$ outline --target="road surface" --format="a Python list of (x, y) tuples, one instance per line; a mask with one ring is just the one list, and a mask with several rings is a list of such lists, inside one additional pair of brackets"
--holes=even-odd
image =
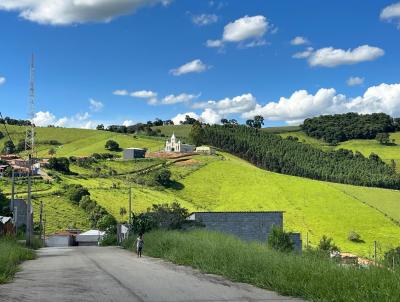
[(72, 247), (70, 248), (45, 248), (40, 250), (38, 259), (26, 262), (22, 265), (22, 269), (16, 276), (14, 282), (0, 286), (0, 301), (21, 301), (25, 302), (36, 301), (44, 302), (83, 301), (94, 301), (98, 302), (107, 301), (123, 302), (162, 301), (193, 301), (200, 302), (223, 301), (251, 301), (298, 302), (303, 300), (294, 299), (280, 296), (275, 293), (239, 283), (233, 283), (217, 276), (204, 274), (187, 267), (177, 266), (158, 259), (145, 257), (138, 259), (135, 254), (115, 247)]

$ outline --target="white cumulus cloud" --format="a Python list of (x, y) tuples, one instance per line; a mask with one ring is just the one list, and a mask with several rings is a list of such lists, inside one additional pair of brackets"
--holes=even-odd
[(205, 123), (212, 124), (219, 124), (222, 118), (222, 115), (221, 115), (212, 109), (208, 108), (206, 108), (202, 113), (200, 116), (200, 120)]
[(263, 38), (269, 28), (269, 24), (265, 16), (260, 15), (254, 16), (249, 16), (245, 16), (227, 24), (224, 28), (224, 31), (221, 39), (217, 40), (208, 40), (206, 44), (208, 48), (209, 47), (222, 47), (224, 42), (231, 42), (235, 43), (247, 41), (252, 39), (257, 42), (250, 42), (243, 46), (250, 45), (247, 47), (252, 47), (256, 46), (265, 45)]
[(214, 14), (202, 14), (198, 15), (193, 15), (192, 18), (192, 22), (197, 25), (200, 26), (204, 26), (212, 24), (217, 22), (218, 20), (218, 16)]
[(36, 113), (33, 119), (33, 123), (37, 126), (39, 127), (44, 126), (52, 125), (56, 122), (56, 118), (54, 114), (50, 113), (49, 111), (43, 112), (44, 111), (40, 111)]
[(126, 96), (130, 93), (126, 90), (116, 90), (112, 93), (115, 95), (120, 96)]
[(306, 58), (310, 66), (314, 66), (333, 67), (340, 65), (348, 65), (355, 64), (367, 61), (372, 61), (384, 55), (384, 50), (380, 48), (367, 45), (363, 45), (353, 49), (349, 49), (345, 50), (341, 49), (336, 49), (332, 47), (328, 47), (315, 50), (309, 48), (304, 52), (298, 53), (293, 56), (295, 58)]
[(186, 115), (190, 116), (190, 117), (195, 119), (199, 119), (199, 116), (194, 112), (189, 112), (185, 113), (182, 113), (178, 114), (174, 117), (171, 119), (174, 123), (175, 125), (179, 125), (181, 121), (185, 121), (185, 119)]
[(224, 116), (230, 114), (237, 114), (247, 112), (254, 109), (256, 105), (256, 99), (251, 93), (247, 93), (242, 95), (231, 98), (225, 98), (221, 100), (217, 101), (211, 101), (198, 103), (194, 103), (193, 108), (198, 109), (212, 109), (220, 115)]
[(381, 12), (380, 16), (381, 20), (390, 21), (394, 21), (398, 23), (399, 29), (400, 27), (400, 2), (396, 3), (395, 3), (384, 8)]
[(178, 76), (183, 75), (189, 73), (201, 73), (212, 67), (205, 64), (199, 59), (196, 59), (183, 65), (175, 69), (170, 70), (170, 73), (174, 75), (174, 76)]
[(104, 104), (100, 101), (98, 101), (94, 99), (89, 99), (90, 106), (90, 110), (96, 112), (98, 112), (102, 110), (104, 106)]
[(157, 97), (157, 93), (149, 90), (142, 90), (138, 91), (135, 91), (131, 93), (130, 92), (130, 96), (140, 98), (153, 98)]
[(183, 94), (176, 95), (172, 94), (165, 97), (161, 100), (161, 103), (165, 105), (171, 105), (181, 103), (188, 103), (194, 99), (198, 98), (199, 95), (188, 94), (186, 93), (181, 93)]
[(89, 22), (109, 22), (118, 16), (130, 14), (134, 12), (142, 6), (160, 4), (166, 5), (171, 1), (167, 0), (0, 0), (0, 10), (10, 11), (14, 11), (18, 12), (20, 17), (27, 20), (41, 24), (62, 25), (77, 24)]
[(125, 120), (122, 124), (122, 125), (127, 127), (135, 124), (134, 121), (130, 120)]
[(6, 82), (6, 78), (1, 76), (0, 77), (0, 85), (2, 85)]
[(349, 78), (346, 82), (348, 86), (354, 86), (361, 85), (363, 84), (365, 79), (360, 77), (354, 76), (353, 76)]
[(306, 118), (324, 114), (330, 114), (350, 112), (356, 112), (364, 114), (378, 112), (383, 112), (395, 117), (400, 116), (400, 84), (383, 84), (376, 86), (369, 87), (362, 96), (351, 98), (339, 93), (333, 88), (328, 89), (324, 88), (319, 89), (314, 95), (305, 90), (295, 91), (289, 98), (281, 97), (278, 101), (268, 103), (264, 105), (257, 104), (254, 109), (241, 115), (245, 118), (251, 118), (256, 115), (260, 115), (269, 120), (285, 121), (290, 124), (302, 122)]
[(296, 46), (306, 44), (310, 43), (309, 42), (307, 38), (301, 36), (297, 36), (291, 40), (291, 45), (295, 45)]

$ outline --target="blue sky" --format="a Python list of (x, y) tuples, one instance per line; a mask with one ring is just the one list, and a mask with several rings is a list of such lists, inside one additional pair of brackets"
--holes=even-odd
[(113, 124), (128, 124), (161, 118), (178, 120), (188, 112), (210, 123), (218, 122), (222, 117), (244, 120), (258, 114), (264, 115), (268, 125), (297, 124), (307, 117), (322, 114), (354, 111), (362, 113), (383, 112), (400, 117), (400, 1), (301, 1), (281, 0), (277, 1), (255, 0), (244, 1), (172, 0), (68, 0), (57, 2), (50, 0), (0, 0), (0, 110), (4, 115), (27, 119), (30, 57), (35, 52), (37, 69), (36, 74), (37, 97), (35, 122), (39, 125), (53, 124), (70, 127), (95, 127), (98, 123)]

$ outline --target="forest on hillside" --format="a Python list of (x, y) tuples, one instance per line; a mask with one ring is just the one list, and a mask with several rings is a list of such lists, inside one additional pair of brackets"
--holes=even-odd
[(202, 127), (200, 131), (197, 126), (192, 128), (191, 136), (197, 138), (198, 142), (206, 143), (222, 149), (250, 162), (259, 167), (274, 172), (319, 180), (366, 186), (400, 189), (400, 175), (396, 173), (394, 169), (383, 162), (377, 155), (373, 154), (368, 158), (364, 157), (361, 153), (342, 149), (326, 152), (307, 144), (303, 144), (289, 138), (284, 139), (279, 136), (245, 126), (221, 126), (215, 125)]
[(324, 140), (329, 143), (334, 145), (341, 142), (353, 139), (375, 139), (378, 133), (384, 133), (393, 132), (400, 129), (400, 118), (395, 119), (388, 115), (383, 113), (364, 114), (350, 113), (345, 114), (325, 115), (306, 119), (301, 127), (308, 136)]

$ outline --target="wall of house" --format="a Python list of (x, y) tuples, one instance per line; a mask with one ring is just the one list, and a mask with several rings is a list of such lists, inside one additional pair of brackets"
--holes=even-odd
[(204, 224), (206, 229), (216, 231), (232, 234), (244, 240), (253, 241), (260, 241), (265, 242), (273, 225), (283, 228), (283, 212), (208, 212), (203, 213), (195, 213), (189, 218), (191, 219)]
[[(16, 213), (17, 211), (17, 214), (14, 220), (16, 223), (17, 228), (21, 227), (22, 225), (26, 225), (27, 215), (27, 206), (24, 199), (15, 199), (14, 202), (14, 208), (17, 208)], [(10, 201), (10, 207), (12, 210), (12, 206)]]

